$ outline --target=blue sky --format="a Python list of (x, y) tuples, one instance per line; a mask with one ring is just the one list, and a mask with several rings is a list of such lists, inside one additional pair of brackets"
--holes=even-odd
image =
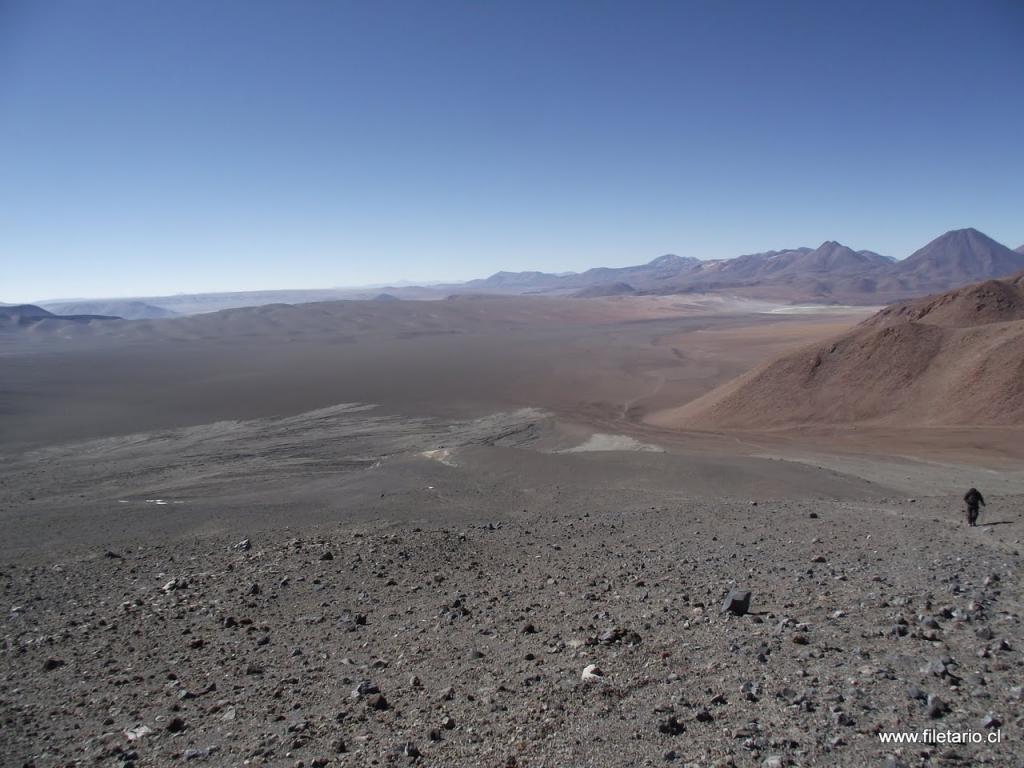
[(0, 301), (130, 295), (461, 279), (505, 269), (571, 270), (643, 262), (667, 252), (711, 258), (833, 240), (902, 257), (947, 229), (975, 226), (1013, 248), (1024, 242), (1024, 8), (1019, 0), (860, 2), (376, 2), (216, 2), (0, 0)]

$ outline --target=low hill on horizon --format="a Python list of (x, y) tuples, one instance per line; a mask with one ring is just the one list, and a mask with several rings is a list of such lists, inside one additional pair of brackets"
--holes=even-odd
[(651, 423), (675, 428), (722, 430), (757, 430), (800, 427), (867, 425), (902, 426), (1024, 425), (1024, 272), (1008, 278), (977, 283), (946, 293), (887, 307), (849, 332), (829, 342), (802, 349), (761, 366), (686, 405), (653, 415)]
[(126, 300), (83, 300), (71, 302), (44, 303), (41, 307), (59, 315), (93, 315), (118, 317), (124, 319), (154, 319), (174, 317), (180, 314), (169, 309), (140, 301)]
[(85, 314), (59, 315), (35, 305), (24, 304), (20, 305), (0, 305), (0, 330), (12, 330), (21, 328), (47, 326), (57, 327), (69, 324), (87, 324), (93, 321), (121, 320), (121, 318), (103, 315)]
[(636, 294), (636, 289), (629, 284), (624, 282), (616, 282), (614, 283), (591, 286), (580, 290), (572, 295), (577, 298), (588, 298), (618, 296), (628, 296)]

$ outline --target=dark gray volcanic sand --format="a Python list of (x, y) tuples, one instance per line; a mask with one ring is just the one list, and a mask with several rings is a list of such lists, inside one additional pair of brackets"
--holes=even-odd
[[(991, 495), (982, 528), (964, 528), (952, 493), (909, 501), (902, 491), (847, 472), (776, 459), (716, 454), (709, 443), (692, 451), (557, 453), (581, 442), (541, 412), (527, 411), (458, 422), (394, 417), (358, 407), (338, 407), (291, 418), (215, 425), (68, 444), (7, 458), (0, 502), (5, 529), (0, 584), (7, 612), (0, 658), (0, 735), (4, 765), (466, 765), (880, 765), (892, 754), (904, 765), (1017, 765), (1021, 760), (1020, 508), (1024, 495)], [(933, 729), (988, 731), (997, 719), (1004, 741), (999, 745), (893, 747), (881, 745), (876, 732)], [(732, 586), (753, 590), (752, 616), (722, 616), (717, 606)], [(932, 466), (932, 489), (943, 493), (946, 469)], [(590, 663), (604, 672), (598, 681), (580, 679)]]
[[(231, 422), (71, 443), (7, 456), (0, 492), (0, 507), (8, 532), (0, 551), (10, 555), (29, 555), (73, 545), (102, 547), (105, 542), (191, 537), (199, 533), (225, 533), (344, 520), (419, 520), (437, 518), (452, 522), (470, 522), (518, 514), (524, 509), (543, 509), (564, 485), (585, 498), (611, 492), (642, 497), (655, 491), (681, 493), (688, 498), (723, 495), (778, 498), (797, 494), (833, 498), (878, 498), (888, 491), (858, 477), (799, 463), (710, 451), (709, 445), (687, 452), (626, 451), (558, 453), (584, 441), (559, 433), (557, 420), (540, 411), (528, 409), (461, 421), (393, 416), (368, 406), (350, 404), (280, 419)], [(445, 461), (424, 457), (425, 452), (451, 450)]]

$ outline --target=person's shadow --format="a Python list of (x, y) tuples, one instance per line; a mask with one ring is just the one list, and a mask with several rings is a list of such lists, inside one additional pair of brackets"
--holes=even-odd
[(977, 527), (982, 527), (1004, 525), (1008, 525), (1013, 524), (1013, 521), (995, 521), (982, 523), (977, 524)]

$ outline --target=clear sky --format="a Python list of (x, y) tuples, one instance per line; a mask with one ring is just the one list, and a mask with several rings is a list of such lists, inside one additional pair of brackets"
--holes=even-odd
[(974, 226), (1013, 248), (1024, 243), (1024, 2), (1013, 0), (802, 2), (452, 1), (182, 0), (0, 0), (0, 300), (6, 301), (463, 279), (507, 269), (571, 270), (638, 263), (668, 252), (708, 259), (829, 240), (902, 257), (948, 229)]

